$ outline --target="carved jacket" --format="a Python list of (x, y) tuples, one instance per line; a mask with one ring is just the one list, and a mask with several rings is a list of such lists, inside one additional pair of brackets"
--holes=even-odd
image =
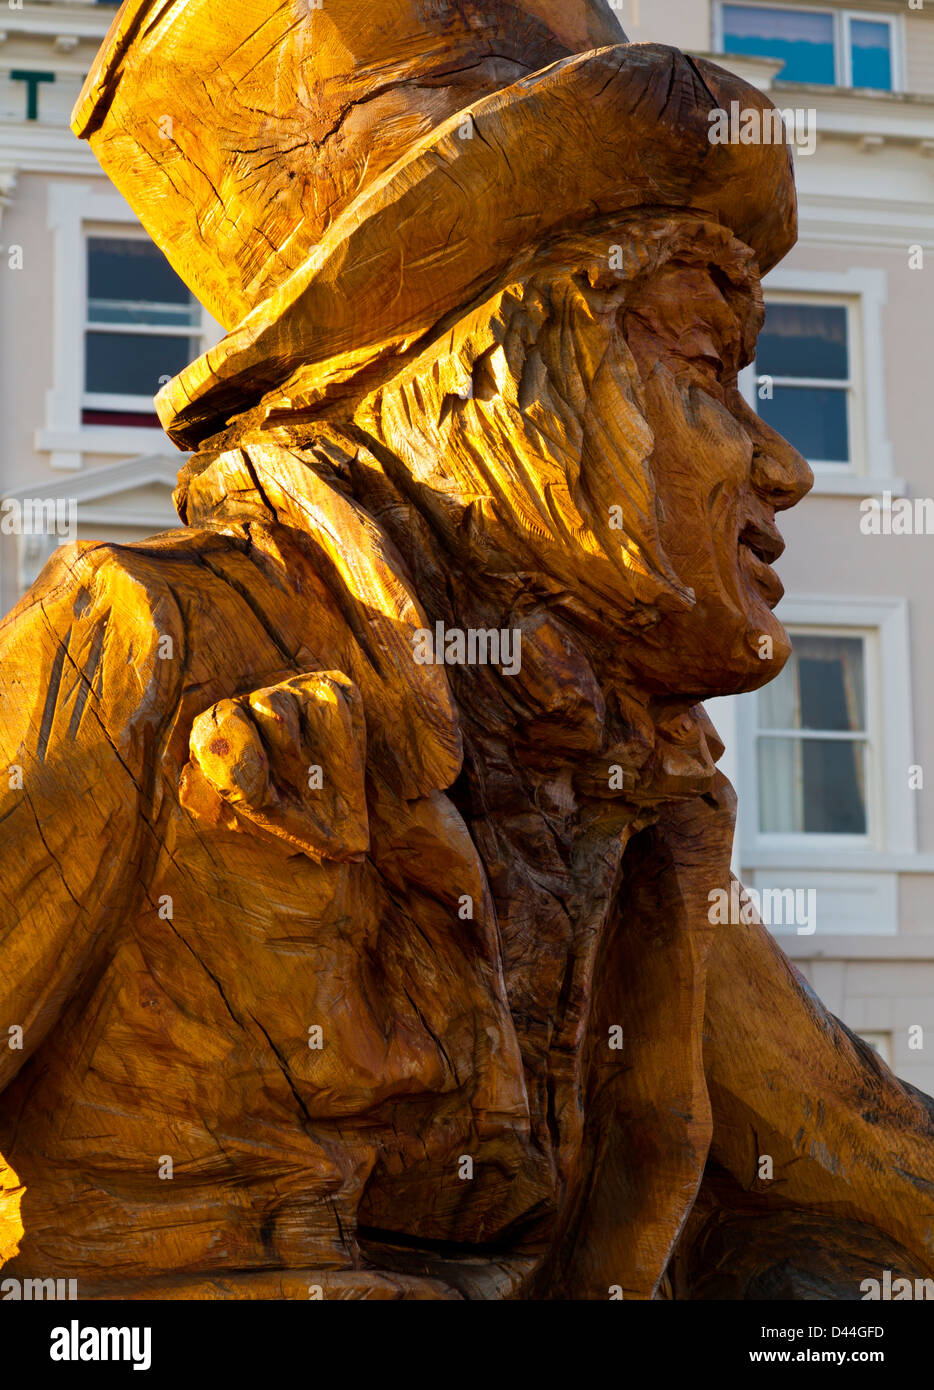
[(728, 883), (734, 797), (714, 765), (720, 746), (700, 706), (660, 719), (633, 708), (626, 788), (608, 790), (597, 699), (581, 702), (575, 651), (547, 622), (530, 632), (526, 653), (577, 756), (539, 767), (523, 791), (498, 768), (495, 747), (472, 776), (486, 778), (485, 817), (472, 817), (459, 709), (446, 668), (412, 661), (412, 634), (427, 625), (410, 574), (380, 525), (296, 450), (249, 446), (196, 457), (176, 494), (186, 526), (137, 545), (78, 544), (59, 551), (0, 630), (0, 1258), (6, 1274), (77, 1278), (81, 1297), (575, 1297), (855, 1297), (860, 1269), (932, 1270), (934, 1231), (924, 1213), (934, 1151), (931, 1105), (826, 1013), (760, 925), (712, 926), (709, 890)]

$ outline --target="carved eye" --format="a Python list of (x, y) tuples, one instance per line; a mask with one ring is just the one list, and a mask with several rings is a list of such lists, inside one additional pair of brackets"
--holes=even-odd
[(712, 371), (719, 377), (725, 372), (726, 368), (723, 360), (719, 355), (713, 354), (705, 354), (696, 360), (703, 366)]
[(691, 360), (691, 365), (694, 370), (702, 379), (704, 385), (715, 389), (719, 393), (724, 389), (729, 375), (726, 365), (719, 355), (706, 353), (701, 355), (695, 355)]
[(721, 342), (710, 326), (702, 322), (696, 322), (678, 334), (675, 350), (678, 354), (688, 359), (693, 366), (717, 378), (726, 371), (724, 358), (721, 352)]

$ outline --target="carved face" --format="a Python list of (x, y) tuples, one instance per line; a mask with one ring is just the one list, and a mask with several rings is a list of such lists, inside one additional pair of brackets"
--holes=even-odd
[(738, 295), (715, 268), (673, 262), (664, 266), (626, 307), (621, 326), (642, 378), (646, 417), (655, 438), (650, 462), (657, 492), (657, 512), (661, 545), (678, 578), (693, 590), (696, 604), (689, 613), (668, 615), (636, 660), (649, 677), (670, 684), (673, 660), (685, 689), (711, 694), (755, 688), (777, 674), (790, 652), (788, 638), (772, 612), (784, 589), (772, 565), (785, 548), (775, 524), (775, 513), (796, 504), (814, 480), (806, 461), (747, 406), (736, 385), (744, 341), (757, 326), (757, 306), (751, 296)]
[(614, 227), (626, 268), (610, 270), (607, 234), (581, 233), (544, 253), (535, 274), (500, 291), (366, 402), (357, 421), (405, 464), (398, 469), (463, 567), (504, 603), (517, 576), (535, 574), (536, 588), (597, 634), (596, 644), (623, 680), (633, 679), (656, 694), (696, 698), (753, 689), (779, 672), (791, 647), (772, 611), (783, 590), (770, 564), (784, 548), (774, 524), (776, 511), (794, 505), (812, 484), (808, 464), (746, 405), (737, 388), (737, 371), (752, 355), (763, 312), (751, 253), (721, 227), (674, 215)]

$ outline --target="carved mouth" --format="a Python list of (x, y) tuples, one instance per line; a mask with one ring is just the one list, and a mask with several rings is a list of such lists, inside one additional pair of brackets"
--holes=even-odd
[(784, 587), (771, 565), (784, 551), (785, 543), (775, 528), (766, 522), (750, 520), (743, 526), (738, 539), (738, 547), (741, 565), (749, 578), (762, 593), (768, 608), (773, 609), (784, 595)]
[(784, 551), (786, 544), (776, 529), (770, 524), (749, 519), (744, 525), (739, 536), (739, 546), (745, 546), (767, 565), (771, 565)]

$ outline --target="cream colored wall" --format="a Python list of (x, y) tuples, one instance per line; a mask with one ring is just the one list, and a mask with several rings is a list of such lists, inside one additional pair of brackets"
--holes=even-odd
[(619, 11), (622, 24), (630, 40), (634, 42), (655, 42), (671, 44), (680, 48), (707, 51), (710, 46), (711, 16), (711, 0), (623, 0), (623, 9)]
[(906, 81), (907, 91), (921, 93), (934, 93), (934, 5), (928, 0), (928, 12), (913, 12), (905, 15)]
[[(80, 50), (63, 58), (60, 54), (54, 65), (57, 69), (55, 81), (38, 84), (38, 121), (44, 125), (54, 125), (67, 130), (71, 110), (82, 86), (82, 74), (93, 59), (96, 45), (91, 42), (81, 43)], [(0, 69), (0, 122), (22, 121), (26, 109), (27, 85), (21, 80), (11, 79), (8, 70)], [(16, 58), (13, 67), (20, 70), (50, 71), (54, 66), (50, 63), (48, 45), (45, 40), (17, 33), (16, 38)]]
[[(48, 388), (52, 331), (52, 237), (46, 226), (47, 208), (44, 177), (22, 173), (18, 178), (14, 196), (4, 213), (0, 235), (5, 248), (0, 261), (0, 288), (4, 334), (4, 366), (0, 378), (0, 418), (4, 422), (0, 447), (0, 492), (44, 476), (43, 460), (34, 453), (34, 432), (44, 416), (44, 392)], [(22, 246), (23, 270), (9, 269), (9, 247)]]
[[(902, 874), (900, 881), (900, 930), (908, 934), (934, 933), (934, 875), (920, 874)], [(922, 718), (927, 719), (927, 711), (922, 711)]]
[[(3, 326), (3, 369), (0, 373), (0, 494), (32, 481), (45, 481), (51, 474), (46, 460), (34, 450), (34, 433), (44, 417), (44, 393), (49, 385), (50, 349), (52, 334), (52, 264), (51, 237), (46, 227), (45, 180), (39, 176), (19, 175), (12, 200), (4, 212), (0, 234), (4, 249), (0, 256), (0, 322)], [(16, 598), (16, 539), (0, 535), (0, 597), (5, 611)], [(9, 269), (10, 247), (22, 246), (23, 270)]]

